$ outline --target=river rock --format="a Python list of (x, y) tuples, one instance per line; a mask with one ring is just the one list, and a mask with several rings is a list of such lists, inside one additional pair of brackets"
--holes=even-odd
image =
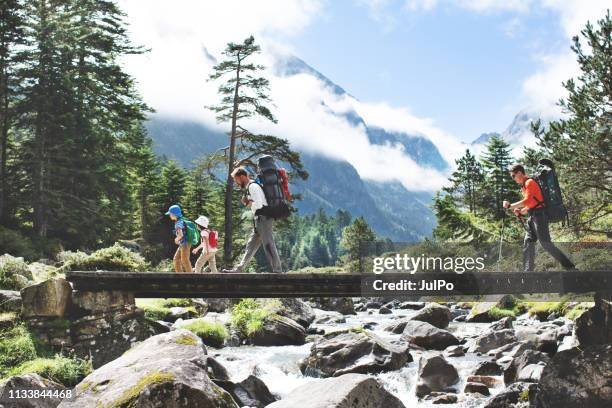
[(458, 373), (455, 367), (447, 362), (441, 355), (429, 357), (421, 357), (419, 361), (418, 376), (418, 381), (416, 387), (416, 395), (420, 398), (432, 392), (442, 391), (455, 384), (459, 381)]
[(283, 316), (275, 315), (265, 321), (261, 329), (257, 331), (249, 337), (248, 342), (253, 345), (264, 346), (300, 345), (305, 343), (306, 333), (305, 328), (293, 320)]
[(458, 402), (458, 398), (456, 394), (453, 393), (435, 392), (430, 393), (422, 399), (434, 405), (450, 404), (454, 404)]
[(315, 320), (315, 324), (327, 324), (344, 323), (346, 322), (346, 318), (341, 313), (335, 312), (327, 312), (326, 314), (320, 317)]
[(454, 335), (447, 331), (436, 327), (426, 322), (416, 321), (408, 321), (405, 326), (401, 338), (403, 340), (424, 348), (427, 349), (443, 350), (450, 346), (460, 344), (459, 340)]
[[(4, 407), (3, 403), (9, 402), (9, 391), (15, 392), (19, 391), (23, 392), (28, 390), (46, 392), (65, 391), (66, 389), (63, 385), (44, 378), (37, 374), (31, 374), (14, 376), (0, 382), (0, 407)], [(58, 406), (63, 399), (51, 396), (43, 398), (12, 400), (12, 405), (6, 405), (7, 408), (11, 407), (20, 408), (54, 408)]]
[(558, 352), (544, 369), (540, 381), (540, 391), (537, 398), (538, 402), (542, 408), (573, 407), (606, 408), (610, 407), (612, 400), (612, 344), (584, 347)]
[(448, 326), (451, 319), (451, 313), (449, 308), (445, 306), (440, 305), (436, 303), (430, 303), (424, 308), (418, 311), (415, 315), (411, 316), (411, 320), (421, 321), (426, 322), (440, 329), (444, 329)]
[(300, 363), (300, 368), (303, 373), (327, 377), (338, 376), (349, 373), (376, 373), (396, 370), (401, 368), (407, 363), (412, 361), (412, 357), (405, 346), (392, 344), (366, 330), (331, 333), (312, 346), (310, 355)]
[(278, 313), (279, 315), (287, 317), (295, 321), (306, 329), (308, 328), (315, 318), (315, 313), (311, 306), (299, 299), (289, 298), (280, 299), (282, 306)]
[[(524, 383), (518, 382), (512, 384), (498, 394), (492, 397), (483, 408), (495, 408), (530, 407), (535, 406), (535, 402), (538, 394), (538, 385), (534, 383)], [(562, 408), (565, 406), (561, 405), (555, 408)], [(519, 403), (523, 405), (515, 405)], [(571, 408), (577, 408), (577, 406)]]
[(135, 305), (134, 293), (118, 291), (99, 291), (95, 292), (85, 291), (75, 291), (72, 298), (73, 305), (76, 309), (77, 313), (84, 315), (85, 314), (101, 313), (124, 308), (131, 305)]
[(466, 382), (471, 382), (480, 383), (485, 385), (490, 388), (497, 387), (498, 385), (502, 385), (502, 383), (500, 379), (496, 377), (492, 376), (484, 375), (474, 375), (466, 377)]
[(206, 358), (206, 363), (207, 373), (210, 379), (217, 380), (229, 380), (230, 378), (226, 368), (213, 357), (208, 355)]
[(405, 408), (404, 404), (396, 397), (387, 391), (378, 380), (361, 374), (346, 374), (338, 377), (314, 380), (297, 388), (284, 398), (271, 404), (267, 408), (294, 408), (298, 407), (319, 408), (395, 408)]
[(502, 330), (506, 329), (510, 329), (514, 328), (512, 323), (514, 319), (513, 317), (509, 316), (508, 316), (494, 322), (489, 326), (489, 330), (492, 331)]
[(399, 309), (419, 310), (425, 307), (425, 303), (424, 302), (404, 301), (406, 302), (401, 302), (398, 306)]
[(522, 382), (539, 382), (542, 373), (544, 368), (544, 364), (538, 363), (536, 364), (529, 364), (522, 368), (519, 372), (517, 376), (517, 381)]
[(11, 312), (20, 313), (22, 306), (22, 301), (21, 296), (19, 291), (7, 290), (0, 290), (0, 312)]
[(263, 381), (253, 375), (249, 375), (246, 379), (238, 383), (236, 383), (226, 380), (214, 380), (214, 382), (230, 394), (236, 403), (242, 407), (250, 407), (263, 408), (277, 400), (271, 393)]
[(478, 367), (474, 370), (474, 375), (483, 375), (487, 376), (491, 375), (496, 376), (502, 374), (502, 369), (496, 362), (492, 361), (485, 361), (480, 363)]
[(469, 347), (468, 352), (477, 353), (486, 353), (489, 351), (517, 341), (517, 339), (512, 329), (503, 329), (505, 330), (487, 331), (473, 340), (473, 344)]
[(61, 278), (55, 278), (33, 285), (27, 286), (21, 290), (22, 305), (22, 309), (21, 313), (23, 318), (34, 317), (63, 317), (71, 304), (72, 288), (69, 282)]
[(575, 330), (576, 336), (581, 346), (595, 345), (600, 344), (608, 344), (612, 343), (612, 303), (604, 299), (599, 299), (595, 306), (586, 311), (575, 320)]
[(551, 360), (546, 353), (534, 350), (524, 350), (522, 353), (514, 357), (512, 361), (504, 371), (504, 383), (508, 385), (519, 380), (519, 373), (529, 365), (543, 363), (541, 364), (546, 364)]
[(554, 325), (547, 325), (549, 326), (531, 327), (518, 327), (515, 331), (516, 336), (519, 341), (526, 343), (532, 348), (539, 351), (545, 352), (553, 356), (558, 347), (557, 340), (557, 327)]
[(498, 304), (495, 302), (480, 302), (473, 306), (471, 312), (465, 320), (469, 322), (480, 323), (487, 323), (495, 321), (495, 320), (488, 312)]
[(379, 314), (391, 314), (393, 313), (391, 309), (385, 306), (384, 306), (379, 309)]
[(353, 302), (351, 298), (339, 297), (341, 298), (317, 298), (313, 300), (314, 303), (317, 308), (328, 311), (335, 311), (341, 313), (345, 315), (356, 315)]
[(233, 304), (234, 300), (229, 298), (203, 298), (202, 301), (206, 304), (206, 308), (208, 312), (223, 313), (230, 309)]
[(447, 347), (444, 351), (444, 355), (447, 357), (460, 357), (465, 355), (465, 354), (463, 346), (459, 345), (454, 345), (456, 346), (451, 346)]
[(212, 382), (206, 373), (206, 351), (200, 339), (188, 330), (176, 330), (171, 332), (151, 337), (128, 351), (124, 355), (96, 370), (85, 378), (75, 389), (76, 396), (71, 400), (65, 400), (59, 405), (63, 408), (75, 408), (100, 406), (158, 407), (237, 407), (230, 394)]
[(487, 385), (481, 383), (475, 382), (467, 382), (464, 388), (464, 393), (478, 393), (483, 395), (486, 396), (490, 395), (489, 389), (488, 389)]

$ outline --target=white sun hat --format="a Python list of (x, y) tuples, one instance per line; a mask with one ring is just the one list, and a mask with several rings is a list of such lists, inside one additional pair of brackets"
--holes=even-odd
[(203, 228), (207, 228), (209, 224), (209, 220), (206, 216), (200, 215), (195, 221), (195, 223), (203, 227)]

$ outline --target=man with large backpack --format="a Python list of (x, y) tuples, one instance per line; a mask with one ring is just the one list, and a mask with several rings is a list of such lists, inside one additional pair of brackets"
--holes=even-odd
[(562, 213), (566, 214), (565, 209), (562, 205), (560, 191), (552, 163), (544, 159), (540, 164), (545, 167), (535, 179), (528, 176), (523, 166), (519, 164), (512, 166), (510, 170), (510, 175), (514, 181), (522, 186), (523, 199), (512, 204), (507, 201), (503, 201), (504, 208), (513, 209), (516, 215), (529, 215), (526, 227), (527, 231), (524, 239), (523, 250), (523, 265), (525, 273), (534, 271), (535, 251), (535, 242), (539, 240), (543, 248), (567, 270), (575, 270), (575, 266), (564, 253), (551, 242), (549, 227), (549, 222), (557, 222), (563, 218)]
[(244, 167), (238, 167), (232, 171), (232, 176), (236, 184), (247, 191), (241, 199), (241, 203), (251, 209), (254, 219), (254, 228), (247, 241), (245, 252), (240, 262), (232, 269), (223, 271), (229, 273), (242, 273), (261, 245), (263, 245), (266, 258), (273, 272), (278, 273), (282, 272), (280, 259), (278, 254), (273, 235), (273, 220), (287, 217), (290, 212), (285, 197), (286, 183), (282, 176), (283, 171), (277, 168), (271, 156), (264, 156), (258, 160), (258, 178), (252, 181)]

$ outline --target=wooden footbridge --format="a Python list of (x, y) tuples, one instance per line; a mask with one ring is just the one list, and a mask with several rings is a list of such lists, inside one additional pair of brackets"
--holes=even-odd
[(448, 296), (510, 294), (566, 293), (583, 294), (594, 292), (612, 293), (612, 271), (574, 272), (549, 272), (533, 273), (511, 272), (485, 273), (419, 273), (415, 274), (401, 273), (386, 273), (378, 275), (371, 273), (337, 273), (333, 274), (313, 273), (307, 274), (303, 273), (273, 274), (269, 273), (215, 274), (136, 272), (99, 272), (67, 272), (66, 277), (76, 291), (116, 291), (129, 292), (140, 298), (185, 297), (230, 298), (264, 298), (385, 296)]

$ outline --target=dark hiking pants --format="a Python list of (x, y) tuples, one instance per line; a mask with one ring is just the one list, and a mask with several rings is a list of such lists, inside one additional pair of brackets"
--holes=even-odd
[(527, 220), (527, 230), (524, 241), (523, 248), (523, 266), (525, 272), (533, 272), (535, 260), (535, 243), (539, 240), (543, 248), (566, 269), (571, 269), (575, 267), (565, 254), (551, 242), (548, 218), (544, 211), (534, 211)]

